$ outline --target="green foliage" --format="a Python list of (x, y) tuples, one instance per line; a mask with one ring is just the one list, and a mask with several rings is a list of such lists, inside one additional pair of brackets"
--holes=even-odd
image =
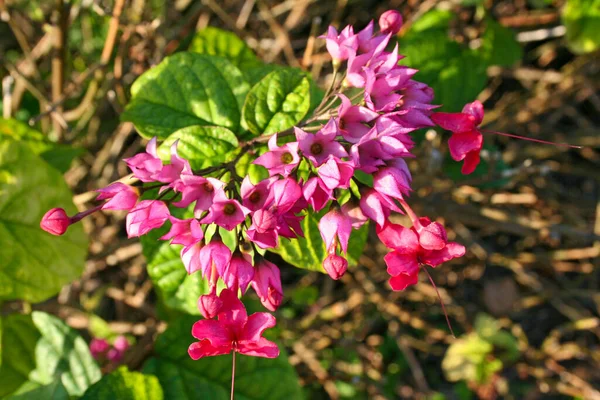
[(294, 69), (278, 69), (263, 77), (250, 91), (243, 106), (243, 117), (250, 131), (256, 135), (275, 133), (290, 128), (302, 120), (309, 110), (311, 104), (310, 99), (310, 82), (304, 73)]
[(228, 152), (238, 147), (238, 141), (234, 133), (226, 128), (215, 126), (205, 126), (193, 125), (181, 129), (173, 133), (167, 137), (158, 149), (158, 153), (161, 158), (166, 161), (170, 160), (170, 147), (178, 139), (177, 151), (179, 155), (190, 162), (192, 169), (199, 169), (227, 161)]
[(63, 285), (77, 278), (82, 272), (87, 251), (87, 238), (80, 224), (72, 226), (63, 236), (54, 237), (39, 228), (41, 218), (48, 209), (58, 206), (63, 206), (68, 214), (74, 214), (76, 210), (72, 203), (70, 190), (65, 183), (61, 174), (33, 153), (25, 143), (10, 140), (0, 143), (0, 300), (22, 299), (31, 302), (42, 301), (56, 294)]
[(0, 319), (1, 331), (1, 335), (0, 350), (1, 354), (0, 377), (0, 398), (1, 398), (15, 391), (22, 384), (28, 380), (29, 373), (35, 368), (35, 347), (40, 335), (32, 321), (31, 316), (27, 315), (11, 315)]
[(600, 48), (600, 0), (568, 0), (562, 11), (562, 20), (567, 30), (567, 40), (570, 48), (576, 53), (586, 53), (594, 51)]
[(106, 375), (99, 381), (90, 387), (85, 393), (81, 400), (161, 400), (164, 398), (162, 389), (156, 377), (136, 372), (130, 372), (126, 367), (122, 366), (110, 374)]
[(19, 141), (25, 143), (34, 154), (37, 154), (52, 166), (61, 172), (66, 172), (70, 167), (72, 161), (83, 153), (83, 149), (51, 142), (40, 132), (30, 127), (23, 122), (12, 119), (6, 119), (0, 118), (0, 138), (5, 139)]
[(199, 31), (195, 34), (189, 47), (189, 51), (203, 54), (220, 56), (226, 58), (243, 71), (261, 64), (253, 52), (244, 41), (237, 37), (234, 33), (213, 27), (208, 27)]
[(32, 381), (28, 381), (24, 384), (13, 394), (7, 397), (7, 400), (35, 400), (40, 399), (63, 400), (69, 400), (70, 398), (69, 394), (63, 384), (59, 379), (44, 385)]
[[(155, 357), (149, 360), (144, 367), (144, 372), (157, 376), (163, 389), (165, 398), (170, 399), (205, 399), (224, 400), (229, 399), (230, 393), (232, 359), (231, 355), (204, 358), (196, 361), (191, 359), (182, 343), (191, 343), (195, 340), (191, 335), (191, 328), (196, 319), (192, 317), (187, 317), (170, 324), (167, 330), (157, 338), (155, 349)], [(296, 373), (284, 354), (275, 359), (270, 359), (240, 355), (236, 357), (235, 399), (240, 400), (260, 399), (279, 400), (291, 400), (303, 398)]]
[[(320, 217), (325, 214), (322, 212), (316, 215), (312, 213), (308, 214), (301, 223), (305, 237), (292, 240), (280, 238), (280, 243), (278, 248), (269, 250), (278, 254), (287, 262), (299, 268), (315, 271), (325, 272), (321, 264), (327, 255), (327, 250), (319, 231), (318, 224)], [(349, 265), (356, 265), (362, 253), (367, 240), (368, 230), (368, 225), (365, 225), (358, 230), (353, 230), (349, 241), (348, 250), (348, 259)]]
[(182, 128), (194, 125), (222, 126), (236, 132), (240, 129), (241, 111), (245, 97), (250, 87), (239, 69), (228, 60), (220, 57), (184, 52), (165, 58), (160, 64), (141, 75), (133, 84), (131, 90), (132, 98), (122, 116), (122, 120), (133, 122), (140, 134), (148, 138), (156, 136), (162, 140)]
[[(503, 368), (503, 361), (513, 361), (518, 358), (519, 352), (516, 339), (507, 332), (501, 330), (497, 322), (492, 318), (481, 313), (475, 320), (475, 332), (464, 335), (451, 344), (442, 362), (442, 367), (446, 377), (450, 381), (464, 381), (482, 385), (488, 383), (492, 376)], [(498, 351), (504, 352), (498, 356)]]
[(448, 37), (449, 24), (455, 14), (447, 11), (433, 10), (423, 15), (399, 41), (400, 45), (400, 52), (407, 57), (400, 62), (413, 68), (419, 69), (417, 79), (426, 83), (434, 89), (436, 97), (434, 101), (443, 105), (443, 111), (450, 112), (459, 111), (465, 103), (473, 101), (485, 87), (487, 80), (486, 68), (490, 65), (510, 66), (522, 58), (522, 51), (519, 44), (516, 40), (513, 32), (490, 19), (486, 19), (486, 30), (482, 38), (482, 46), (476, 50), (466, 48)]
[(32, 312), (32, 319), (34, 324), (41, 333), (41, 337), (37, 342), (35, 351), (36, 369), (30, 373), (29, 380), (43, 385), (49, 385), (59, 380), (71, 396), (81, 396), (89, 386), (101, 378), (101, 373), (99, 368), (89, 351), (87, 343), (72, 329), (59, 319), (43, 312)]

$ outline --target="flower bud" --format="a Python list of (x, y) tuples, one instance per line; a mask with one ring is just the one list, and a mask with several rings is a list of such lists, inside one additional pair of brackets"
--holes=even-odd
[(264, 259), (262, 259), (255, 264), (255, 273), (251, 283), (259, 298), (264, 307), (274, 312), (281, 304), (283, 297), (283, 291), (281, 283), (280, 272), (278, 267), (272, 263)]
[(348, 267), (348, 263), (346, 259), (338, 255), (334, 254), (329, 254), (323, 262), (323, 266), (325, 270), (332, 279), (337, 280), (341, 278), (345, 273)]
[(217, 316), (223, 305), (222, 301), (214, 292), (212, 293), (200, 296), (198, 303), (198, 308), (203, 316), (203, 317), (207, 319), (211, 319)]
[(43, 217), (40, 223), (40, 227), (44, 230), (48, 232), (53, 235), (59, 236), (64, 234), (67, 230), (71, 222), (64, 209), (60, 208), (53, 208), (46, 213)]
[(120, 335), (114, 340), (113, 345), (113, 347), (118, 351), (122, 353), (124, 353), (129, 347), (129, 343), (126, 337), (122, 335)]
[(393, 35), (397, 34), (401, 28), (403, 24), (403, 20), (401, 15), (398, 11), (394, 10), (389, 10), (380, 15), (379, 21), (380, 31), (385, 34), (390, 33)]
[(103, 354), (109, 350), (110, 346), (108, 342), (104, 339), (101, 339), (95, 338), (91, 340), (89, 347), (90, 352), (95, 359), (97, 359)]

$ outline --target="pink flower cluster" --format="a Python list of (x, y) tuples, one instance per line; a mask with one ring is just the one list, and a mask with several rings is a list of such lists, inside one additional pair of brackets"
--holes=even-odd
[[(483, 117), (483, 108), (479, 101), (466, 105), (462, 113), (433, 113), (433, 89), (413, 78), (418, 71), (399, 64), (398, 45), (387, 51), (390, 40), (402, 27), (402, 19), (396, 11), (389, 11), (380, 16), (378, 32), (373, 22), (356, 34), (350, 25), (338, 33), (332, 26), (324, 37), (334, 65), (334, 78), (344, 76), (338, 91), (333, 93), (317, 108), (311, 121), (323, 121), (322, 125), (307, 125), (271, 135), (265, 152), (253, 161), (267, 170), (269, 177), (258, 182), (237, 176), (231, 163), (194, 172), (187, 161), (177, 154), (177, 141), (171, 147), (170, 163), (164, 164), (158, 156), (156, 137), (149, 142), (144, 152), (125, 160), (134, 177), (143, 183), (156, 183), (136, 188), (119, 182), (98, 190), (101, 205), (70, 217), (61, 209), (52, 209), (42, 218), (41, 227), (54, 235), (63, 234), (71, 224), (97, 210), (127, 210), (126, 229), (129, 237), (141, 236), (168, 223), (171, 229), (159, 239), (181, 246), (181, 258), (188, 274), (199, 273), (209, 283), (210, 291), (198, 299), (198, 308), (205, 319), (194, 325), (193, 334), (199, 341), (188, 349), (193, 359), (234, 351), (255, 356), (276, 357), (277, 347), (262, 337), (262, 331), (275, 325), (275, 318), (265, 312), (249, 316), (237, 296), (252, 287), (265, 308), (273, 312), (282, 304), (283, 292), (279, 268), (262, 256), (264, 250), (276, 248), (282, 240), (303, 237), (302, 220), (308, 211), (320, 215), (319, 228), (326, 252), (322, 267), (334, 279), (341, 279), (348, 267), (347, 257), (351, 234), (370, 220), (374, 222), (380, 239), (390, 250), (385, 259), (392, 289), (401, 290), (417, 283), (419, 270), (425, 265), (434, 267), (465, 254), (464, 246), (449, 241), (443, 225), (415, 214), (405, 200), (411, 192), (412, 177), (406, 160), (412, 157), (413, 141), (410, 135), (419, 129), (437, 125), (453, 132), (449, 145), (452, 157), (458, 161), (464, 160), (463, 173), (471, 173), (477, 165), (483, 137), (478, 129)], [(388, 222), (392, 212), (407, 214), (413, 227), (406, 227)], [(228, 248), (215, 227), (234, 232), (237, 245)], [(193, 210), (193, 218), (181, 219), (172, 215), (173, 206)], [(151, 187), (159, 189), (157, 198), (140, 200), (140, 194)], [(240, 155), (261, 145), (262, 139), (243, 143)], [(372, 185), (359, 182), (357, 175), (372, 175)], [(350, 99), (343, 92), (349, 88), (360, 94)], [(216, 285), (220, 281), (227, 287), (218, 294)], [(221, 180), (227, 172), (230, 180)]]

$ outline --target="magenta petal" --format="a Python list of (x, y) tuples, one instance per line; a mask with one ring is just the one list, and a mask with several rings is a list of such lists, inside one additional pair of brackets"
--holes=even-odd
[(274, 358), (278, 357), (280, 352), (276, 344), (264, 338), (260, 338), (260, 340), (253, 342), (240, 341), (238, 344), (237, 351), (242, 354), (250, 356), (254, 356), (268, 358)]
[(396, 276), (392, 276), (388, 281), (391, 287), (395, 291), (401, 291), (406, 289), (407, 287), (418, 283), (418, 274), (409, 275), (401, 274)]
[(192, 328), (192, 335), (197, 339), (202, 340), (206, 339), (210, 341), (211, 345), (217, 347), (226, 345), (231, 342), (232, 338), (229, 331), (226, 328), (220, 321), (207, 319), (195, 322)]
[(232, 346), (230, 342), (226, 345), (216, 347), (211, 344), (209, 340), (201, 340), (201, 341), (193, 343), (189, 346), (188, 351), (189, 356), (194, 360), (197, 360), (204, 357), (209, 356), (214, 356), (227, 354), (232, 351)]
[(262, 334), (266, 329), (274, 327), (276, 324), (276, 320), (274, 316), (268, 313), (264, 312), (259, 312), (253, 314), (249, 316), (246, 324), (238, 340), (253, 341), (257, 341), (261, 339)]
[(433, 222), (423, 228), (419, 233), (419, 242), (422, 247), (427, 250), (439, 250), (443, 249), (446, 245), (447, 241), (447, 237), (446, 232), (443, 226), (437, 222)]
[(475, 119), (472, 115), (461, 113), (450, 113), (436, 112), (431, 115), (431, 119), (439, 126), (444, 129), (450, 131), (454, 133), (463, 133), (471, 131), (476, 129)]
[(468, 114), (474, 117), (474, 121), (475, 125), (479, 125), (483, 121), (484, 113), (484, 109), (482, 103), (477, 100), (467, 104), (462, 108), (462, 113)]
[(401, 225), (386, 222), (386, 224), (381, 228), (377, 228), (377, 234), (379, 238), (386, 246), (386, 247), (400, 251), (404, 253), (417, 253), (419, 249), (419, 243), (418, 238), (414, 231)]
[(452, 157), (455, 161), (461, 161), (471, 152), (480, 150), (483, 143), (483, 136), (477, 131), (470, 131), (470, 132), (454, 134), (451, 136), (448, 142), (449, 149)]
[(218, 315), (218, 321), (237, 336), (242, 330), (247, 321), (248, 317), (246, 310), (242, 302), (238, 298), (236, 293), (228, 289), (223, 289), (220, 294), (219, 298), (223, 301), (223, 305)]
[(403, 253), (399, 251), (395, 250), (386, 255), (384, 258), (387, 266), (387, 270), (390, 275), (395, 276), (401, 274), (410, 275), (414, 275), (418, 274), (419, 266), (416, 253)]
[(424, 251), (421, 255), (421, 259), (422, 263), (435, 267), (443, 263), (455, 258), (461, 257), (465, 254), (466, 250), (464, 246), (454, 242), (450, 242), (441, 250), (428, 251)]

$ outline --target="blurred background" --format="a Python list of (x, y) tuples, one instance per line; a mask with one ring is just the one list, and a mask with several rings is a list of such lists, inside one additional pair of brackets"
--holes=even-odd
[[(262, 60), (306, 69), (323, 88), (332, 77), (330, 59), (320, 35), (331, 25), (361, 28), (388, 8), (400, 10), (406, 22), (397, 39), (406, 64), (421, 70), (415, 77), (433, 87), (442, 111), (459, 111), (464, 104), (478, 98), (485, 104), (485, 129), (582, 146), (581, 151), (486, 134), (482, 164), (466, 178), (448, 155), (445, 133), (432, 130), (415, 134), (418, 158), (411, 161), (415, 190), (410, 199), (416, 211), (445, 223), (451, 239), (468, 246), (467, 256), (431, 271), (457, 336), (451, 336), (434, 288), (423, 274), (420, 283), (403, 292), (391, 292), (382, 258), (386, 251), (372, 230), (362, 258), (338, 283), (323, 274), (285, 267), (283, 260), (274, 258), (282, 268), (285, 300), (279, 311), (275, 336), (284, 345), (310, 399), (372, 399), (427, 398), (435, 399), (506, 398), (523, 399), (600, 398), (600, 55), (600, 0), (427, 1), (285, 0), (174, 0), (0, 0), (0, 70), (3, 92), (0, 138), (15, 129), (8, 117), (34, 127), (53, 140), (70, 146), (63, 173), (80, 211), (91, 206), (95, 190), (129, 173), (120, 159), (130, 157), (145, 146), (131, 123), (120, 123), (119, 116), (128, 102), (130, 85), (139, 75), (169, 55), (188, 48), (196, 31), (212, 26), (235, 32)], [(84, 275), (52, 299), (32, 307), (58, 315), (89, 338), (99, 328), (130, 336), (135, 342), (122, 361), (135, 370), (151, 355), (153, 342), (168, 311), (156, 297), (139, 241), (126, 238), (123, 213), (97, 214), (83, 223), (91, 239)], [(2, 306), (5, 313), (27, 306), (10, 301)]]

